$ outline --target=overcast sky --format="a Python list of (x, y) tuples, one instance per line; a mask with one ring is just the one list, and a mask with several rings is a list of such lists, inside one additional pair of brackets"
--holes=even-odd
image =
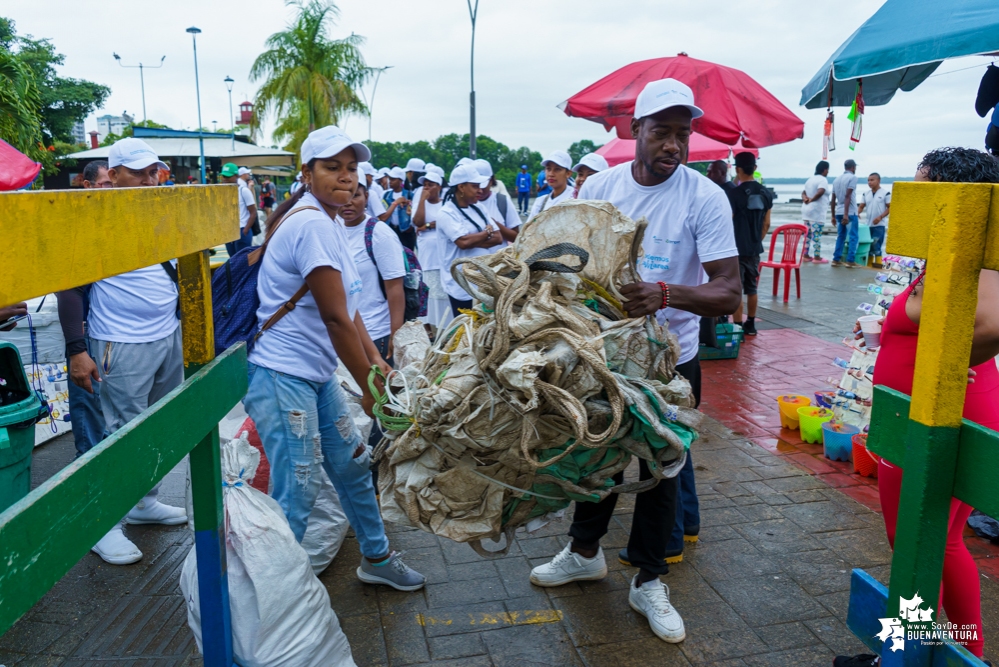
[[(512, 147), (526, 146), (545, 153), (586, 137), (602, 144), (614, 136), (595, 123), (565, 116), (556, 105), (596, 80), (633, 61), (687, 52), (690, 56), (738, 68), (752, 76), (806, 122), (804, 139), (762, 150), (760, 168), (765, 177), (808, 177), (821, 155), (821, 129), (825, 110), (806, 110), (798, 105), (801, 89), (837, 47), (882, 4), (881, 0), (839, 0), (835, 3), (770, 0), (724, 5), (686, 0), (569, 0), (481, 0), (477, 27), (476, 78), (478, 131)], [(280, 0), (242, 0), (238, 2), (174, 0), (168, 4), (38, 0), (5, 4), (2, 13), (16, 21), (18, 33), (50, 38), (67, 59), (60, 74), (101, 82), (113, 89), (102, 113), (142, 115), (138, 69), (121, 69), (111, 55), (116, 51), (126, 64), (155, 64), (166, 54), (163, 69), (145, 71), (148, 118), (178, 128), (198, 126), (191, 36), (184, 32), (191, 24), (202, 29), (198, 44), (203, 123), (227, 125), (228, 99), (223, 80), (228, 74), (235, 79), (233, 104), (252, 97), (258, 84), (248, 81), (249, 68), (269, 35), (283, 27), (293, 11)], [(394, 66), (381, 77), (373, 107), (372, 138), (379, 141), (415, 141), (468, 130), (469, 51), (470, 23), (465, 0), (433, 0), (423, 3), (398, 0), (340, 0), (341, 17), (332, 34), (338, 38), (354, 32), (367, 38), (362, 52), (370, 66)], [(866, 109), (863, 138), (856, 151), (847, 151), (849, 129), (845, 108), (837, 112), (837, 151), (832, 154), (835, 175), (844, 159), (854, 157), (862, 174), (875, 170), (889, 176), (909, 176), (926, 150), (945, 145), (982, 146), (986, 123), (974, 113), (973, 102), (987, 59), (976, 57), (949, 61), (912, 93), (899, 93), (888, 105)], [(352, 116), (344, 125), (355, 139), (368, 139), (368, 119)], [(97, 128), (92, 116), (86, 129)]]

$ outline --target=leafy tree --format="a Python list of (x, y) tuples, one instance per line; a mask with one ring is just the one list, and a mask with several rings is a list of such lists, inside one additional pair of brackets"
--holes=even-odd
[(592, 140), (584, 139), (573, 143), (569, 148), (568, 152), (574, 164), (578, 162), (583, 155), (594, 152), (604, 144), (597, 145)]
[(48, 143), (55, 140), (69, 143), (73, 141), (72, 130), (74, 125), (102, 106), (111, 92), (109, 87), (85, 80), (57, 76), (55, 67), (64, 63), (65, 56), (56, 52), (53, 44), (47, 39), (36, 40), (29, 36), (19, 38), (18, 58), (31, 69), (40, 92), (41, 103), (42, 131)]
[(6, 141), (18, 150), (39, 161), (43, 158), (41, 127), (41, 97), (32, 71), (11, 52), (11, 47), (15, 39), (13, 22), (0, 17), (0, 138)]
[(336, 124), (345, 113), (365, 114), (369, 111), (357, 93), (370, 74), (359, 49), (365, 39), (354, 34), (342, 39), (331, 39), (328, 33), (340, 11), (330, 0), (292, 0), (286, 4), (299, 8), (299, 12), (293, 23), (284, 31), (271, 35), (266, 42), (268, 50), (258, 56), (251, 68), (250, 80), (265, 80), (255, 98), (253, 133), (259, 132), (259, 121), (270, 112), (280, 117), (278, 124), (282, 138), (290, 139), (288, 150), (297, 151), (308, 132), (325, 125)]

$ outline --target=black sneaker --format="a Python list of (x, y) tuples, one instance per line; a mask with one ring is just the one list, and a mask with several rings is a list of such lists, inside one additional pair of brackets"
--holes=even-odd
[(758, 334), (757, 330), (755, 326), (755, 321), (751, 319), (747, 319), (743, 324), (743, 334), (750, 336), (754, 336)]
[(871, 654), (862, 654), (854, 656), (838, 656), (834, 658), (833, 667), (876, 667), (881, 664), (878, 656)]
[[(667, 553), (664, 559), (667, 564), (676, 564), (682, 562), (683, 558), (683, 549), (674, 553), (667, 552)], [(618, 558), (619, 562), (626, 566), (631, 566), (631, 563), (628, 554), (627, 548), (623, 548), (619, 552)]]

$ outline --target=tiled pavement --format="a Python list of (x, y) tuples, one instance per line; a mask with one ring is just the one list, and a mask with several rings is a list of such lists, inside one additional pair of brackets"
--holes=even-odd
[[(626, 586), (633, 571), (616, 562), (616, 551), (626, 545), (632, 499), (623, 497), (604, 545), (611, 574), (604, 580), (542, 590), (526, 580), (531, 567), (552, 557), (566, 542), (567, 523), (554, 523), (531, 535), (520, 533), (505, 558), (481, 559), (468, 547), (409, 529), (392, 529), (391, 541), (430, 580), (424, 591), (408, 594), (360, 584), (353, 573), (360, 553), (352, 536), (322, 577), (360, 666), (586, 665), (594, 667), (717, 665), (723, 667), (829, 665), (834, 654), (861, 651), (861, 645), (844, 626), (851, 567), (862, 567), (886, 582), (890, 557), (873, 486), (780, 429), (773, 395), (789, 391), (813, 391), (833, 372), (828, 360), (837, 355), (834, 314), (848, 318), (852, 309), (834, 289), (809, 295), (828, 319), (813, 323), (766, 299), (763, 304), (777, 313), (761, 336), (747, 343), (739, 359), (704, 364), (704, 410), (709, 416), (693, 452), (702, 512), (701, 538), (665, 578), (689, 636), (681, 645), (667, 645), (653, 636), (644, 620), (628, 607)], [(128, 528), (148, 557), (135, 566), (108, 567), (91, 554), (86, 557), (0, 641), (0, 665), (127, 665), (200, 665), (177, 584), (181, 562), (192, 541), (184, 528)], [(982, 566), (987, 655), (999, 654), (987, 631), (999, 626), (999, 589), (990, 575), (987, 549), (972, 546)], [(72, 443), (63, 439), (36, 451), (35, 471), (41, 480), (72, 457)], [(780, 327), (782, 314), (819, 326), (825, 340)], [(176, 497), (184, 487), (176, 471), (165, 486), (166, 495)], [(821, 282), (827, 267), (806, 267), (806, 280)]]

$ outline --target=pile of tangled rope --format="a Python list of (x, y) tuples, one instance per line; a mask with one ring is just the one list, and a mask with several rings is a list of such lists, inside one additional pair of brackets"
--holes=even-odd
[[(679, 349), (676, 338), (652, 317), (628, 318), (618, 288), (637, 279), (636, 262), (646, 222), (635, 223), (605, 202), (574, 202), (547, 210), (523, 228), (516, 244), (498, 253), (455, 261), (451, 275), (475, 300), (475, 305), (440, 329), (432, 343), (419, 323), (407, 323), (394, 338), (398, 370), (389, 377), (384, 394), (378, 394), (375, 412), (387, 435), (376, 451), (383, 516), (390, 521), (408, 524), (471, 545), (482, 554), (481, 539), (495, 539), (565, 508), (571, 501), (598, 502), (611, 493), (637, 493), (679, 473), (701, 414), (695, 412), (689, 383), (675, 372)], [(613, 477), (628, 466), (633, 455), (647, 462), (652, 479), (615, 485)], [(573, 239), (574, 243), (550, 243), (550, 239)]]

